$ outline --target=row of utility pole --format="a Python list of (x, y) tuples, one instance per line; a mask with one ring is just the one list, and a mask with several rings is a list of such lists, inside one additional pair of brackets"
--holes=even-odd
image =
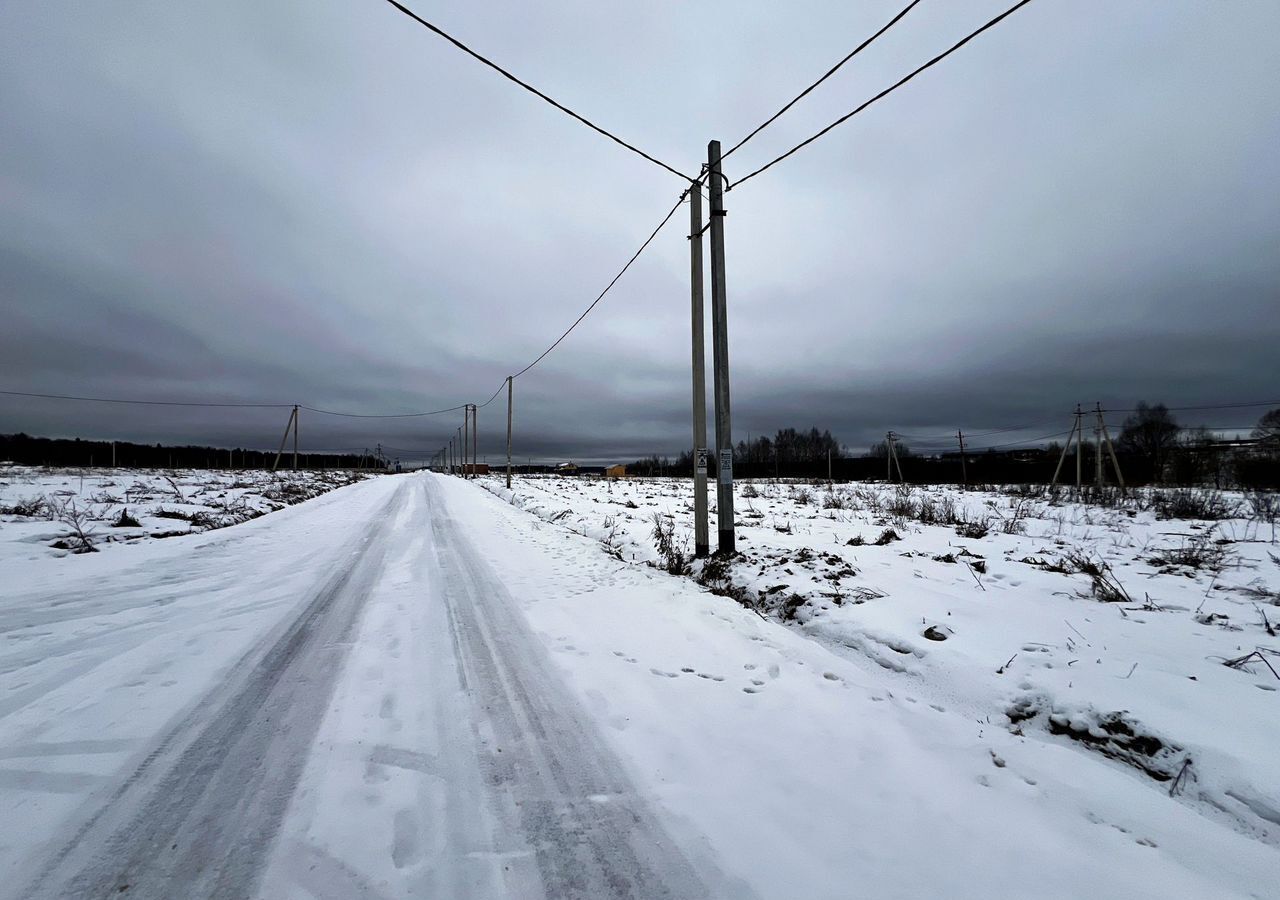
[[(1095, 464), (1094, 482), (1101, 489), (1106, 483), (1103, 452), (1104, 446), (1111, 462), (1116, 484), (1121, 488), (1125, 487), (1124, 479), (1100, 403), (1096, 403), (1094, 412)], [(1083, 443), (1084, 418), (1087, 414), (1078, 403), (1074, 413), (1073, 423), (1055, 469), (1051, 484), (1056, 485), (1073, 442), (1075, 442), (1076, 488), (1081, 488), (1084, 482), (1082, 441)], [(886, 481), (893, 481), (893, 475), (896, 468), (899, 483), (904, 481), (896, 447), (899, 437), (895, 432), (886, 432)], [(963, 432), (958, 429), (957, 434), (961, 467), (962, 486), (967, 486), (967, 460)]]
[[(1111, 437), (1107, 428), (1101, 407), (1099, 402), (1094, 409), (1095, 422), (1094, 426), (1095, 444), (1095, 482), (1098, 489), (1105, 485), (1103, 454), (1104, 444), (1109, 455), (1117, 483), (1122, 489), (1125, 484)], [(1086, 414), (1078, 404), (1074, 414), (1074, 421), (1060, 457), (1051, 484), (1056, 485), (1073, 440), (1075, 440), (1076, 474), (1076, 488), (1081, 488), (1083, 484), (1083, 419)]]
[[(726, 214), (723, 200), (725, 180), (722, 172), (720, 141), (708, 143), (708, 160), (705, 170), (710, 208), (708, 224), (703, 225), (701, 183), (690, 185), (691, 342), (692, 354), (692, 408), (694, 451), (695, 554), (700, 558), (710, 554), (707, 484), (710, 461), (707, 444), (704, 309), (703, 233), (710, 231), (713, 390), (716, 458), (718, 552), (731, 555), (736, 549), (734, 519), (732, 422), (731, 415), (727, 323), (727, 293), (725, 271), (724, 221)], [(464, 424), (436, 456), (441, 469), (468, 477), (476, 475), (476, 405), (464, 405)], [(506, 484), (510, 489), (512, 468), (513, 376), (507, 376), (507, 453)]]

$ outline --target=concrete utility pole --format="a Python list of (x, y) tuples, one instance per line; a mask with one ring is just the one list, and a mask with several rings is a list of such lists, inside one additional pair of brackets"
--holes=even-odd
[(298, 408), (296, 404), (293, 409), (293, 468), (295, 472), (298, 470)]
[(507, 382), (508, 387), (507, 434), (506, 457), (506, 486), (509, 491), (511, 489), (512, 473), (512, 432), (513, 410), (513, 376), (508, 376)]
[(463, 439), (466, 431), (465, 426), (458, 429), (458, 434), (456, 441), (457, 452), (464, 455), (456, 457), (457, 461), (456, 474), (461, 477), (465, 471), (465, 455)]
[(476, 467), (477, 461), (478, 440), (477, 431), (477, 419), (478, 407), (473, 403), (471, 407), (472, 412), (471, 417), (472, 434), (471, 447), (471, 477), (474, 478), (478, 475)]
[(1082, 485), (1082, 412), (1078, 403), (1077, 408), (1075, 413), (1076, 421), (1075, 427), (1077, 435), (1076, 445), (1077, 493), (1081, 489)]
[(707, 488), (707, 452), (704, 317), (704, 286), (702, 248), (702, 198), (700, 186), (695, 184), (690, 189), (690, 226), (692, 367), (692, 389), (695, 537), (695, 557), (702, 558), (709, 555), (709, 538)]
[(1097, 407), (1098, 424), (1102, 436), (1105, 441), (1113, 467), (1118, 485), (1123, 491), (1125, 484), (1111, 438), (1099, 403)]
[(716, 440), (718, 461), (717, 495), (718, 529), (718, 549), (721, 554), (733, 554), (736, 548), (734, 521), (733, 459), (727, 326), (727, 295), (725, 273), (723, 179), (721, 168), (721, 147), (719, 141), (710, 141), (708, 147), (708, 181), (710, 204), (710, 229), (713, 337), (713, 356)]
[(1095, 455), (1096, 487), (1100, 492), (1104, 482), (1103, 468), (1101, 418), (1100, 403), (1096, 403), (1096, 407), (1097, 411), (1095, 424), (1094, 428), (1095, 432)]
[(891, 431), (886, 433), (886, 483), (892, 482), (892, 446), (893, 434)]
[(467, 427), (471, 425), (471, 406), (469, 402), (462, 409), (462, 478), (472, 478), (467, 473), (467, 463), (471, 461), (471, 430)]
[(960, 452), (960, 458), (962, 473), (962, 487), (967, 488), (967, 464), (965, 456), (965, 451), (962, 430), (957, 430)]

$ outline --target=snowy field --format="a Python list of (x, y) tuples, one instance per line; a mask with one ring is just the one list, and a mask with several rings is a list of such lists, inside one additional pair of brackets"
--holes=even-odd
[[(496, 477), (478, 483), (424, 473), (368, 479), (213, 534), (111, 545), (109, 552), (58, 555), (43, 543), (5, 559), (0, 592), (0, 899), (84, 896), (312, 898), (472, 897), (963, 898), (1273, 898), (1280, 843), (1273, 624), (1280, 566), (1269, 522), (1238, 515), (1248, 498), (1225, 497), (1227, 519), (1158, 518), (1187, 508), (1144, 499), (1110, 509), (992, 493), (760, 484), (738, 486), (743, 558), (717, 570), (679, 557), (691, 517), (688, 482), (521, 479), (509, 495)], [(22, 498), (69, 487), (28, 481), (15, 492)], [(668, 552), (656, 550), (654, 514)]]
[(48, 468), (0, 464), (0, 560), (91, 552), (234, 525), (312, 498), (365, 477), (345, 471), (299, 471), (156, 469)]
[[(904, 693), (931, 709), (1006, 730), (1020, 740), (1070, 747), (1081, 758), (1132, 776), (1165, 801), (1181, 803), (1255, 840), (1280, 847), (1280, 783), (1275, 770), (1280, 706), (1280, 552), (1275, 528), (1276, 498), (1201, 491), (1140, 491), (1127, 498), (1110, 494), (1105, 505), (1086, 505), (1040, 489), (964, 492), (951, 488), (761, 482), (736, 485), (738, 559), (727, 566), (692, 560), (692, 486), (687, 480), (623, 479), (521, 478), (510, 493), (493, 477), (484, 486), (520, 508), (598, 542), (601, 551), (622, 560), (684, 574), (773, 621), (785, 622), (855, 663), (888, 696)], [(714, 485), (710, 492), (712, 548), (716, 541)]]

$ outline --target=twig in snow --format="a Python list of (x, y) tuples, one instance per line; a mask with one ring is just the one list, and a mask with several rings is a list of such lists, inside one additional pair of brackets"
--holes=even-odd
[(985, 592), (985, 587), (972, 567), (967, 561), (962, 560), (981, 589)]
[(1064, 619), (1065, 624), (1081, 638), (1085, 642), (1086, 646), (1091, 646), (1091, 644), (1086, 637), (1067, 620)]
[(1258, 648), (1248, 654), (1231, 660), (1226, 660), (1223, 664), (1228, 667), (1236, 669), (1242, 669), (1248, 664), (1255, 661), (1261, 661), (1270, 669), (1275, 677), (1280, 681), (1280, 675), (1267, 658), (1261, 648)]
[(1178, 773), (1173, 780), (1170, 786), (1169, 796), (1176, 796), (1181, 787), (1187, 772), (1191, 765), (1191, 758), (1186, 758)]
[(997, 674), (1003, 674), (1009, 668), (1016, 657), (1018, 653), (1015, 653), (1004, 665), (997, 669)]
[(1138, 664), (1139, 663), (1135, 662), (1126, 676), (1121, 677), (1126, 680), (1130, 678), (1135, 670)]
[(1265, 630), (1269, 636), (1276, 637), (1277, 633), (1269, 621), (1264, 610), (1254, 604), (1256, 610), (1258, 611), (1262, 618)]

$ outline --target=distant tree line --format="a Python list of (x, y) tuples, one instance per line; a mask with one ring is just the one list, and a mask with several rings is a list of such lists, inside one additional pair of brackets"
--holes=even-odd
[[(1114, 447), (1127, 484), (1208, 484), (1219, 488), (1280, 489), (1280, 408), (1266, 412), (1246, 440), (1223, 440), (1205, 427), (1182, 427), (1164, 404), (1140, 402), (1121, 425)], [(852, 455), (830, 431), (813, 428), (806, 430), (791, 428), (739, 442), (734, 451), (735, 478), (787, 477), (826, 479), (830, 453), (830, 473), (837, 480), (867, 480), (888, 478), (888, 442), (874, 443), (865, 454)], [(1050, 482), (1062, 454), (1062, 445), (968, 451), (962, 467), (959, 450), (930, 456), (916, 454), (902, 441), (894, 441), (894, 451), (906, 481), (917, 483), (958, 483), (965, 477), (972, 484)], [(657, 454), (628, 464), (628, 474), (692, 477), (693, 451), (685, 450), (674, 459)], [(1095, 481), (1097, 444), (1090, 438), (1087, 418), (1080, 462), (1086, 484)], [(1065, 484), (1075, 483), (1075, 449), (1073, 443), (1058, 481)], [(1115, 483), (1107, 457), (1103, 459), (1106, 482)], [(709, 476), (715, 477), (714, 461)]]
[[(253, 469), (270, 468), (275, 460), (275, 452), (236, 448), (218, 448), (190, 445), (176, 446), (118, 441), (114, 443), (114, 454), (117, 466), (137, 468), (220, 468)], [(20, 434), (0, 435), (0, 460), (28, 465), (108, 467), (112, 465), (114, 442), (74, 439), (44, 438)], [(299, 465), (303, 468), (377, 468), (380, 464), (374, 456), (299, 453)], [(292, 451), (286, 451), (280, 462), (280, 468), (292, 468)]]

